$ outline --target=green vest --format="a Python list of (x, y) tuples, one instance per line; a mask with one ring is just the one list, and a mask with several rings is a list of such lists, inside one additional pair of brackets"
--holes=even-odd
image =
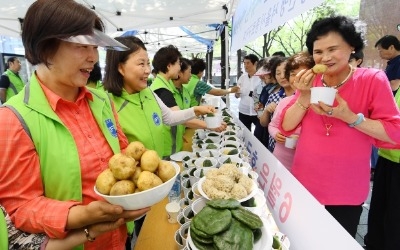
[(103, 87), (102, 81), (99, 80), (95, 82), (91, 82), (86, 85), (88, 87), (100, 90), (104, 90), (104, 85)]
[(200, 98), (196, 98), (196, 97), (194, 94), (194, 92), (198, 82), (200, 81), (200, 78), (196, 75), (192, 74), (192, 75), (189, 81), (185, 86), (187, 89), (190, 95), (190, 105), (191, 107), (198, 106), (200, 102), (201, 96)]
[(6, 223), (5, 216), (2, 210), (0, 208), (0, 249), (8, 249), (8, 232), (7, 225)]
[(9, 69), (2, 74), (8, 76), (10, 82), (10, 86), (7, 88), (6, 95), (6, 101), (10, 99), (13, 96), (17, 94), (22, 90), (25, 85), (21, 78), (19, 76)]
[[(180, 109), (182, 110), (190, 108), (190, 95), (187, 89), (183, 87), (181, 90), (177, 89), (174, 85), (172, 81), (167, 82), (161, 75), (157, 75), (150, 88), (154, 91), (158, 89), (164, 88), (169, 90), (173, 95), (176, 102)], [(165, 145), (164, 152), (163, 156), (169, 156), (173, 154), (182, 150), (183, 146), (183, 137), (185, 130), (185, 125), (179, 125), (173, 126), (163, 125), (164, 129), (167, 132), (164, 134), (170, 134), (170, 136), (165, 136)]]
[[(379, 149), (378, 154), (383, 157), (391, 161), (398, 163), (400, 163), (400, 150), (396, 149)], [(400, 109), (400, 90), (398, 90), (395, 97), (395, 101)]]
[[(53, 199), (63, 201), (71, 200), (82, 201), (82, 193), (81, 172), (78, 151), (72, 135), (52, 109), (34, 73), (29, 82), (21, 92), (13, 98), (5, 105), (16, 113), (28, 134), (32, 139), (39, 157), (40, 162), (41, 174), (44, 190), (44, 196)], [(112, 150), (115, 154), (120, 152), (120, 147), (116, 128), (116, 124), (110, 100), (106, 93), (97, 90), (91, 89), (93, 96), (93, 101), (88, 100), (90, 108), (100, 128)], [(82, 249), (82, 246), (74, 249)]]
[(124, 89), (120, 98), (111, 94), (111, 96), (118, 114), (118, 119), (124, 133), (127, 137), (129, 142), (136, 141), (142, 142), (147, 149), (155, 150), (161, 156), (163, 156), (164, 146), (164, 134), (162, 119), (162, 114), (161, 109), (153, 93), (148, 87), (138, 93), (132, 94), (128, 94)]

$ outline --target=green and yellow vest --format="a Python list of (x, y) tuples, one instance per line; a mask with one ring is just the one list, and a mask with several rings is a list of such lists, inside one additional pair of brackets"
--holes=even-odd
[(5, 215), (1, 209), (0, 210), (0, 249), (8, 249), (8, 231), (6, 222), (5, 217)]
[(16, 95), (17, 94), (22, 90), (25, 85), (20, 76), (16, 74), (12, 71), (9, 69), (8, 69), (2, 74), (8, 76), (10, 82), (10, 86), (7, 88), (6, 95), (6, 101), (10, 99), (11, 97)]
[[(63, 201), (71, 200), (82, 201), (82, 189), (80, 164), (78, 152), (74, 139), (68, 129), (52, 109), (34, 73), (29, 82), (21, 92), (4, 105), (11, 109), (18, 117), (34, 144), (40, 160), (41, 175), (44, 189), (44, 196), (53, 199)], [(93, 101), (88, 101), (91, 110), (100, 128), (112, 150), (115, 154), (120, 152), (119, 140), (118, 140), (116, 123), (110, 100), (107, 94), (101, 91), (90, 89), (93, 96)], [(84, 249), (82, 246), (73, 249)]]
[(200, 98), (196, 98), (196, 97), (194, 94), (194, 92), (198, 82), (200, 81), (200, 78), (196, 75), (192, 74), (192, 75), (188, 83), (184, 85), (185, 87), (188, 91), (190, 95), (190, 105), (191, 107), (198, 106), (200, 102), (201, 96)]
[(129, 142), (136, 141), (142, 142), (146, 148), (154, 150), (158, 153), (160, 157), (163, 156), (164, 148), (164, 134), (161, 109), (153, 93), (148, 87), (138, 93), (130, 94), (123, 89), (121, 97), (110, 95), (113, 101), (118, 114), (118, 119), (124, 133), (127, 137)]
[[(383, 157), (391, 161), (398, 163), (400, 163), (400, 150), (396, 149), (379, 149), (378, 154)], [(400, 109), (400, 90), (398, 90), (395, 96), (395, 101)]]
[[(168, 81), (158, 74), (150, 87), (154, 91), (163, 88), (168, 89), (172, 93), (177, 104), (181, 110), (190, 108), (190, 95), (187, 89), (183, 87), (181, 89), (177, 89), (174, 85), (172, 81)], [(177, 125), (175, 126), (163, 125), (164, 130), (166, 135), (170, 133), (170, 136), (165, 136), (165, 145), (163, 157), (168, 156), (182, 150), (183, 146), (183, 137), (185, 130), (185, 125)]]

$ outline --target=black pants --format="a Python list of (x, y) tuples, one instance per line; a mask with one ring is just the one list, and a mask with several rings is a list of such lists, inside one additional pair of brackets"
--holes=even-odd
[(268, 146), (268, 142), (269, 134), (267, 128), (263, 127), (258, 121), (258, 124), (255, 125), (254, 136), (266, 147)]
[(371, 200), (368, 218), (368, 232), (364, 239), (367, 249), (372, 250), (400, 250), (400, 163), (396, 163), (380, 156), (379, 157), (376, 166), (374, 176), (374, 180)]
[(251, 126), (253, 123), (256, 127), (258, 123), (259, 124), (260, 124), (257, 115), (252, 116), (243, 114), (239, 112), (239, 119), (245, 126), (245, 127), (251, 131)]
[(325, 208), (342, 226), (347, 232), (355, 238), (357, 233), (357, 229), (362, 211), (362, 204), (353, 206), (347, 205), (331, 205), (325, 206)]

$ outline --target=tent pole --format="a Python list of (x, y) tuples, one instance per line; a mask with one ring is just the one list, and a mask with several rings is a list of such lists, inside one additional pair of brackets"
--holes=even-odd
[[(227, 50), (226, 45), (227, 47), (226, 40), (226, 34), (225, 30), (227, 30), (227, 28), (225, 24), (224, 27), (221, 33), (221, 74), (221, 89), (227, 89), (226, 85), (227, 73), (227, 65), (226, 56)], [(223, 96), (222, 98), (225, 103), (226, 101), (226, 99), (230, 99), (225, 97), (227, 96)]]
[[(225, 85), (226, 89), (229, 89), (230, 87), (230, 75), (229, 56), (229, 37), (228, 26), (228, 22), (224, 22), (224, 26), (225, 26), (224, 30), (225, 36), (225, 63), (226, 67), (225, 76)], [(230, 95), (228, 94), (226, 98), (226, 106), (229, 110), (230, 106)]]

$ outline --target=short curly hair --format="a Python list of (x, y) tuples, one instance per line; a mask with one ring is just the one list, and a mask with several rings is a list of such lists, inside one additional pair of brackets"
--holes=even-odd
[(361, 33), (357, 31), (353, 20), (347, 17), (343, 16), (330, 16), (332, 17), (322, 18), (317, 20), (313, 23), (311, 28), (307, 34), (306, 45), (308, 51), (312, 56), (313, 52), (314, 42), (322, 36), (326, 35), (330, 32), (335, 32), (341, 35), (348, 45), (353, 46), (355, 51), (363, 50), (364, 46), (364, 42)]

